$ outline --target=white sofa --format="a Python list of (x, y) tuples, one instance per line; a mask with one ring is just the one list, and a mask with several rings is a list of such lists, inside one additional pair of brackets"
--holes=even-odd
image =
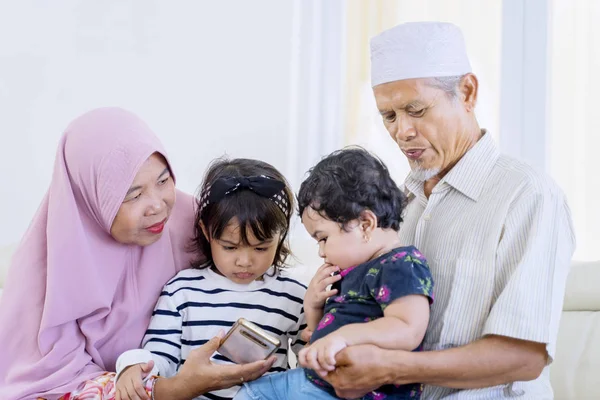
[[(551, 377), (556, 400), (585, 400), (600, 399), (600, 262), (574, 263), (568, 281), (563, 315), (561, 321), (558, 344), (557, 355), (551, 370)], [(11, 247), (0, 248), (0, 297), (6, 272), (12, 251)], [(296, 272), (306, 280), (311, 271), (304, 269)], [(306, 258), (300, 257), (303, 261), (311, 260), (311, 264), (316, 259), (308, 254)], [(315, 248), (310, 248), (312, 254)]]

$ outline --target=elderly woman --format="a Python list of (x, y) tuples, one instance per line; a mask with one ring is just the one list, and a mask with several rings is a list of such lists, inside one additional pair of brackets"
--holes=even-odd
[[(13, 258), (0, 308), (0, 399), (75, 399), (79, 397), (105, 399), (114, 397), (114, 372), (116, 359), (123, 351), (139, 347), (160, 290), (167, 280), (191, 263), (185, 247), (193, 232), (193, 201), (189, 195), (176, 191), (172, 171), (160, 142), (144, 122), (129, 112), (114, 107), (91, 111), (78, 118), (68, 127), (59, 144), (51, 185), (40, 207)], [(216, 338), (193, 352), (176, 377), (165, 379), (149, 379), (139, 395), (142, 399), (152, 396), (156, 399), (191, 399), (207, 391), (232, 386), (242, 380), (253, 380), (271, 367), (268, 362), (230, 366), (212, 365), (209, 359), (220, 341)]]

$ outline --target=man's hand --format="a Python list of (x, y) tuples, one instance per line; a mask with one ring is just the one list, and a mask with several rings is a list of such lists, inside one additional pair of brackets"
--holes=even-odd
[(394, 383), (398, 385), (398, 382), (392, 382), (393, 372), (401, 363), (397, 362), (404, 356), (410, 356), (411, 352), (397, 351), (393, 351), (394, 357), (400, 358), (393, 363), (390, 362), (389, 351), (381, 349), (373, 345), (359, 345), (347, 347), (339, 352), (336, 357), (336, 369), (322, 378), (326, 380), (334, 387), (338, 396), (342, 398), (354, 399), (359, 398), (372, 391), (386, 384)]

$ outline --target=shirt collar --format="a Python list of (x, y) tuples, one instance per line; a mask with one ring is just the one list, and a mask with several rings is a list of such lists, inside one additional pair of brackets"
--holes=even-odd
[[(478, 141), (439, 182), (436, 186), (443, 187), (445, 183), (451, 186), (471, 199), (477, 201), (483, 189), (486, 180), (493, 168), (500, 154), (490, 134), (486, 131), (482, 129), (483, 135)], [(405, 188), (414, 195), (417, 196), (423, 192), (423, 181), (414, 180), (410, 173), (405, 182)]]

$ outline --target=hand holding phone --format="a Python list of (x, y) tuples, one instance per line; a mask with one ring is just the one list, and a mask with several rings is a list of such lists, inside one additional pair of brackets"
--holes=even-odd
[(279, 347), (281, 343), (279, 339), (271, 335), (253, 323), (241, 317), (233, 326), (222, 340), (220, 346), (217, 351), (232, 361), (239, 364), (244, 364), (266, 359), (272, 355)]

